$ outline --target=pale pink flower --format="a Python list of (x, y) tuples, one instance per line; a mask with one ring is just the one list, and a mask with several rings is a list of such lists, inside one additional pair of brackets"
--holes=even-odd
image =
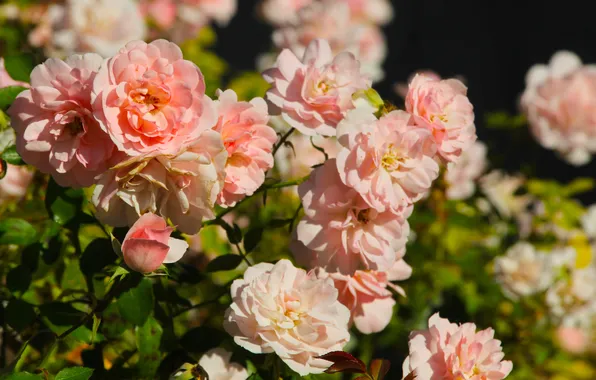
[(348, 113), (337, 129), (338, 143), (342, 146), (337, 156), (337, 165), (340, 177), (345, 184), (359, 192), (369, 205), (380, 211), (389, 210), (396, 210), (403, 206), (417, 202), (429, 188), (439, 174), (439, 166), (433, 159), (437, 150), (431, 133), (428, 129), (416, 127), (410, 114), (400, 110), (393, 111), (377, 119), (369, 109), (358, 108)]
[(506, 218), (517, 217), (524, 212), (532, 200), (531, 195), (517, 195), (516, 193), (525, 183), (525, 178), (520, 175), (510, 175), (499, 170), (494, 170), (480, 178), (479, 182), (481, 190), (485, 194), (492, 205), (496, 208), (500, 215)]
[(147, 158), (137, 157), (124, 161), (117, 155), (113, 160), (119, 163), (100, 177), (93, 196), (93, 202), (97, 209), (96, 215), (105, 223), (116, 227), (130, 225), (146, 212), (155, 213), (170, 219), (181, 232), (192, 234), (198, 232), (204, 219), (212, 219), (214, 215), (214, 207), (217, 197), (224, 185), (225, 169), (227, 154), (220, 134), (212, 130), (206, 130), (194, 141), (190, 147), (176, 155), (151, 157)]
[(154, 271), (159, 268), (162, 264), (174, 263), (181, 259), (188, 248), (188, 243), (183, 240), (170, 237), (174, 229), (168, 226), (165, 220), (161, 217), (150, 213), (141, 216), (130, 229), (126, 235), (121, 247), (124, 261), (130, 269), (143, 273), (149, 273)]
[(360, 63), (362, 71), (374, 81), (382, 80), (383, 74), (381, 65), (386, 55), (386, 45), (384, 35), (378, 26), (352, 21), (349, 3), (338, 1), (325, 1), (323, 2), (314, 2), (300, 9), (294, 22), (274, 31), (273, 40), (275, 46), (278, 50), (289, 49), (298, 57), (302, 57), (308, 46), (314, 39), (324, 39), (329, 43), (333, 55), (337, 55), (343, 52), (351, 52)]
[(392, 317), (395, 303), (392, 293), (388, 288), (392, 289), (400, 294), (406, 295), (402, 288), (392, 283), (391, 281), (404, 280), (410, 277), (412, 268), (401, 258), (393, 266), (389, 272), (371, 271), (358, 270), (351, 276), (335, 273), (329, 274), (339, 292), (339, 299), (351, 312), (351, 320), (359, 331), (365, 334), (377, 333), (383, 330), (389, 323)]
[(31, 75), (31, 89), (21, 93), (8, 111), (17, 136), (16, 143), (18, 152), (27, 163), (36, 167), (44, 173), (51, 174), (60, 186), (83, 187), (92, 185), (96, 176), (107, 170), (107, 161), (114, 150), (114, 145), (93, 117), (91, 103), (91, 86), (103, 60), (98, 54), (72, 55), (65, 61), (52, 58), (35, 68)]
[(590, 340), (589, 334), (583, 329), (575, 327), (569, 327), (561, 326), (556, 329), (556, 337), (558, 342), (563, 349), (571, 353), (576, 354), (583, 354), (588, 348), (590, 344), (589, 338)]
[(528, 72), (526, 76), (526, 88), (521, 99), (521, 106), (528, 119), (531, 131), (541, 145), (547, 148), (555, 150), (564, 157), (567, 161), (576, 166), (583, 165), (590, 161), (592, 154), (596, 153), (596, 114), (594, 110), (596, 106), (596, 65), (583, 65), (579, 57), (573, 53), (565, 51), (561, 51), (554, 54), (548, 65), (534, 65)]
[[(347, 3), (350, 7), (352, 18), (363, 23), (370, 23), (382, 25), (389, 23), (393, 18), (394, 15), (392, 6), (390, 0), (340, 0)], [(336, 0), (326, 0), (329, 1), (338, 1)]]
[(275, 264), (261, 263), (248, 268), (244, 274), (244, 278), (234, 281), (231, 288), (232, 302), (224, 316), (224, 328), (232, 336), (237, 344), (253, 353), (275, 353), (293, 370), (303, 376), (312, 373), (322, 373), (333, 363), (316, 357), (341, 349), (349, 340), (348, 324), (350, 316), (349, 310), (338, 301), (338, 292), (330, 278), (324, 279), (317, 278), (314, 272), (309, 273), (296, 267), (289, 261), (284, 259)]
[(310, 43), (301, 60), (288, 50), (284, 50), (280, 53), (275, 67), (264, 72), (262, 77), (273, 86), (265, 95), (272, 106), (272, 113), (281, 114), (283, 118), (290, 126), (307, 135), (320, 134), (326, 136), (332, 136), (336, 133), (335, 128), (345, 115), (347, 111), (355, 107), (352, 95), (357, 91), (370, 87), (370, 82), (367, 77), (361, 74), (359, 63), (351, 53), (343, 53), (334, 57), (329, 44), (324, 40), (316, 40)]
[(546, 290), (552, 284), (554, 277), (554, 272), (551, 261), (548, 254), (538, 251), (530, 244), (526, 242), (518, 242), (507, 250), (504, 256), (496, 257), (494, 264), (494, 270), (497, 281), (501, 286), (503, 291), (506, 296), (514, 300)]
[(429, 330), (415, 331), (410, 334), (409, 347), (409, 355), (403, 363), (403, 374), (404, 378), (413, 371), (418, 380), (478, 380), (483, 379), (498, 380), (506, 378), (511, 371), (513, 366), (511, 361), (503, 361), (504, 355), (499, 340), (494, 339), (494, 330), (490, 328), (476, 332), (476, 325), (472, 323), (466, 323), (461, 325), (450, 323), (447, 319), (441, 318), (437, 312), (429, 320)]
[(38, 36), (33, 37), (33, 42), (46, 43), (49, 55), (68, 55), (73, 53), (92, 52), (97, 53), (104, 57), (112, 56), (129, 41), (144, 39), (146, 32), (146, 26), (137, 3), (132, 0), (68, 0), (63, 4), (49, 6), (45, 21), (42, 25), (42, 30), (35, 32)]
[(260, 6), (261, 13), (265, 20), (270, 23), (276, 25), (282, 25), (295, 22), (298, 20), (298, 11), (306, 6), (311, 4), (315, 0), (264, 0)]
[(416, 75), (421, 75), (432, 78), (434, 80), (441, 81), (441, 76), (434, 71), (430, 70), (419, 70), (412, 74), (408, 77), (407, 82), (399, 82), (394, 85), (394, 89), (396, 94), (401, 98), (406, 99), (409, 89), (409, 85), (412, 81)]
[(552, 318), (558, 323), (567, 327), (576, 327), (587, 328), (591, 326), (596, 315), (596, 284), (593, 279), (596, 278), (596, 267), (592, 266), (582, 269), (576, 269), (573, 264), (569, 277), (558, 281), (548, 289), (545, 300)]
[(205, 94), (205, 82), (200, 69), (193, 63), (183, 59), (182, 52), (176, 44), (163, 40), (156, 40), (148, 44), (142, 41), (134, 41), (129, 43), (103, 65), (93, 84), (92, 98), (95, 116), (119, 149), (132, 156), (148, 154), (161, 154), (174, 155), (193, 142), (201, 132), (214, 126), (217, 121), (213, 103)]
[(29, 84), (24, 82), (17, 81), (13, 79), (12, 78), (6, 70), (5, 67), (4, 62), (4, 58), (0, 57), (0, 89), (5, 87), (12, 86), (18, 86), (29, 87)]
[(584, 214), (581, 218), (581, 224), (584, 231), (587, 236), (592, 239), (596, 239), (596, 204), (591, 204), (593, 205), (589, 206)]
[(234, 205), (246, 196), (252, 195), (263, 183), (265, 179), (265, 172), (274, 166), (272, 152), (273, 146), (277, 139), (275, 131), (267, 125), (269, 118), (265, 101), (261, 98), (256, 98), (248, 102), (239, 102), (236, 94), (232, 89), (219, 93), (219, 98), (217, 102), (218, 112), (218, 122), (214, 129), (222, 135), (223, 143), (228, 153), (228, 157), (226, 165), (226, 175), (224, 187), (218, 198), (218, 204), (225, 207)]
[(467, 96), (467, 88), (462, 82), (456, 79), (440, 80), (430, 76), (416, 75), (409, 85), (409, 89), (406, 99), (406, 110), (413, 115), (417, 125), (428, 129), (432, 132), (437, 144), (440, 157), (447, 162), (455, 161), (476, 139), (473, 107)]
[(7, 170), (4, 178), (0, 179), (0, 204), (3, 200), (12, 199), (21, 199), (26, 195), (27, 189), (33, 178), (34, 172), (24, 166), (15, 166), (7, 163)]
[(446, 172), (444, 177), (447, 184), (446, 194), (448, 199), (459, 200), (467, 199), (473, 195), (476, 189), (476, 183), (478, 179), (483, 173), (488, 165), (487, 158), (487, 148), (485, 144), (479, 141), (475, 141), (472, 145), (469, 146), (455, 162), (448, 163)]
[(245, 380), (249, 377), (248, 372), (243, 366), (237, 363), (232, 363), (231, 361), (232, 353), (221, 348), (214, 348), (203, 354), (198, 363), (207, 373), (209, 376), (209, 380)]
[(299, 186), (299, 192), (305, 212), (304, 218), (298, 223), (295, 240), (301, 244), (292, 244), (291, 248), (298, 261), (312, 267), (319, 266), (330, 272), (341, 272), (345, 274), (352, 274), (359, 269), (368, 269), (382, 271), (389, 270), (395, 262), (405, 254), (405, 246), (409, 232), (407, 218), (411, 213), (413, 207), (407, 206), (398, 210), (380, 212), (370, 207), (356, 191), (344, 185), (337, 172), (335, 160), (331, 159), (313, 171), (308, 180)]
[(176, 20), (178, 10), (177, 5), (175, 0), (141, 0), (140, 5), (140, 9), (143, 15), (150, 18), (153, 21), (162, 29), (167, 29), (171, 28)]
[(237, 0), (179, 0), (181, 4), (179, 14), (182, 19), (186, 21), (193, 21), (190, 19), (205, 19), (205, 24), (212, 20), (216, 21), (219, 25), (224, 26), (228, 24), (237, 11)]

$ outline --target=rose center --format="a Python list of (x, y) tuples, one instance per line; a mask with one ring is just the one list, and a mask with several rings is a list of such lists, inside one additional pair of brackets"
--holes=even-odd
[(399, 153), (399, 152), (393, 145), (389, 145), (389, 146), (382, 158), (381, 165), (386, 171), (391, 172), (399, 169), (400, 165), (404, 160)]
[(371, 217), (371, 210), (370, 208), (368, 209), (362, 210), (358, 212), (357, 216), (357, 220), (361, 223), (366, 224), (370, 221)]
[(170, 100), (170, 96), (169, 92), (165, 89), (155, 86), (149, 86), (145, 87), (142, 87), (135, 90), (131, 91), (130, 96), (133, 102), (137, 104), (146, 106), (149, 108), (149, 112), (154, 112), (159, 110), (168, 104)]
[(74, 117), (74, 120), (70, 122), (65, 125), (65, 128), (71, 136), (75, 136), (84, 131), (84, 127), (81, 118), (77, 116), (78, 117)]
[(434, 114), (430, 116), (430, 122), (432, 123), (436, 120), (434, 119), (438, 119), (444, 123), (448, 123), (448, 119), (446, 115), (444, 114)]

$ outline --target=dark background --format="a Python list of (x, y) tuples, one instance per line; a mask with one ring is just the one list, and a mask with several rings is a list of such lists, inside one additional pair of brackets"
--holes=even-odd
[[(596, 173), (596, 162), (577, 168), (560, 159), (552, 152), (542, 148), (532, 139), (525, 127), (519, 130), (486, 129), (484, 119), (485, 112), (500, 111), (517, 112), (518, 99), (524, 88), (524, 78), (528, 69), (535, 63), (547, 63), (553, 53), (561, 49), (571, 50), (580, 56), (584, 62), (596, 63), (596, 22), (588, 0), (544, 1), (503, 0), (499, 1), (478, 0), (392, 0), (396, 17), (384, 30), (387, 39), (388, 55), (384, 64), (385, 79), (374, 86), (384, 98), (399, 102), (393, 90), (395, 82), (405, 82), (411, 73), (421, 69), (431, 69), (445, 77), (459, 75), (463, 76), (469, 89), (469, 96), (475, 108), (479, 139), (489, 144), (490, 160), (494, 167), (515, 171), (542, 178), (554, 178), (566, 182), (578, 177), (594, 177)], [(254, 70), (255, 57), (270, 49), (272, 28), (256, 16), (257, 0), (240, 0), (238, 13), (226, 28), (218, 29), (218, 43), (215, 50), (236, 70)], [(596, 201), (596, 192), (581, 197), (586, 204)]]

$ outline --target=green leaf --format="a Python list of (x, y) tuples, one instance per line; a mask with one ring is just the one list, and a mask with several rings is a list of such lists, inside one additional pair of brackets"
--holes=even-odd
[(24, 161), (22, 159), (16, 150), (16, 147), (17, 146), (13, 145), (8, 147), (4, 150), (0, 156), (0, 158), (10, 164), (15, 165), (25, 165)]
[(29, 55), (22, 54), (20, 55), (11, 55), (4, 57), (4, 62), (5, 68), (11, 78), (17, 81), (29, 82), (31, 73), (35, 65), (33, 58)]
[(16, 98), (22, 91), (26, 90), (26, 88), (21, 86), (9, 86), (0, 89), (0, 109), (4, 110), (8, 109), (11, 104), (13, 103)]
[(119, 310), (117, 302), (112, 303), (103, 311), (102, 316), (101, 330), (104, 335), (109, 338), (117, 338), (121, 336), (124, 331), (128, 330), (131, 326), (122, 316)]
[(33, 308), (33, 306), (26, 302), (18, 299), (13, 299), (9, 301), (9, 302), (5, 310), (5, 317), (6, 321), (11, 327), (20, 332), (30, 325), (34, 322), (36, 318), (36, 314)]
[(370, 363), (369, 368), (369, 373), (372, 377), (373, 380), (383, 380), (389, 371), (390, 367), (390, 361), (383, 359), (375, 359)]
[(71, 326), (76, 324), (80, 322), (85, 315), (86, 314), (76, 309), (72, 306), (70, 304), (57, 302), (53, 302), (41, 305), (40, 304), (39, 308), (41, 315), (47, 318), (53, 325), (60, 326)]
[(32, 275), (30, 270), (27, 266), (19, 265), (8, 272), (6, 279), (6, 284), (8, 289), (13, 293), (19, 293), (21, 294), (28, 290), (32, 280)]
[(94, 372), (94, 369), (83, 367), (73, 367), (71, 368), (66, 368), (61, 371), (56, 375), (55, 380), (88, 380)]
[(110, 278), (108, 282), (108, 283), (112, 283), (114, 281), (119, 278), (123, 278), (131, 272), (127, 269), (121, 266), (118, 266)]
[(122, 294), (117, 301), (119, 310), (124, 319), (138, 326), (144, 325), (152, 312), (154, 304), (154, 294), (151, 280), (144, 277), (137, 286)]
[(14, 218), (7, 218), (0, 221), (0, 244), (5, 244), (28, 245), (35, 243), (37, 239), (37, 232), (33, 226), (25, 220)]
[(60, 282), (61, 289), (71, 289), (87, 291), (87, 287), (86, 285), (85, 278), (82, 273), (79, 267), (79, 262), (75, 260), (69, 260), (66, 265), (65, 269)]
[(214, 272), (232, 270), (236, 268), (242, 261), (242, 257), (238, 255), (234, 254), (225, 254), (227, 255), (220, 256), (208, 263), (206, 270), (208, 272)]
[(246, 234), (244, 238), (244, 246), (246, 253), (252, 252), (256, 247), (258, 245), (262, 238), (263, 232), (263, 228), (261, 227), (254, 227), (256, 228), (251, 228)]
[(563, 190), (564, 195), (569, 197), (572, 196), (590, 191), (594, 188), (595, 184), (595, 180), (592, 178), (576, 178), (570, 183), (565, 186)]
[(102, 271), (107, 266), (114, 263), (116, 261), (117, 257), (112, 248), (112, 244), (108, 238), (98, 238), (89, 243), (82, 254), (80, 261), (80, 268), (83, 274), (89, 276)]
[(52, 179), (51, 179), (47, 187), (45, 204), (48, 212), (55, 222), (64, 225), (74, 218), (81, 209), (84, 196), (84, 193), (79, 189), (64, 188), (60, 186)]
[(159, 349), (163, 330), (158, 321), (151, 317), (149, 317), (143, 326), (136, 327), (136, 343), (140, 355), (139, 358), (138, 366), (140, 373), (143, 378), (153, 378), (161, 361), (161, 355)]
[(98, 330), (101, 323), (101, 319), (99, 318), (94, 314), (93, 317), (93, 323), (91, 339), (90, 338), (91, 344), (95, 341), (95, 340), (98, 333)]
[(5, 378), (4, 380), (38, 380), (43, 379), (42, 375), (40, 374), (32, 374), (28, 372), (21, 372), (17, 373), (14, 373)]

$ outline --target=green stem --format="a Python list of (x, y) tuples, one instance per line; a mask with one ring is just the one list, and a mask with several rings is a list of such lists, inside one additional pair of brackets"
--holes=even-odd
[(279, 149), (286, 141), (296, 129), (292, 128), (282, 136), (280, 140), (274, 147), (272, 153), (272, 154), (274, 157), (276, 153)]
[(220, 293), (219, 295), (212, 299), (207, 301), (202, 302), (198, 304), (194, 305), (191, 306), (181, 310), (174, 314), (173, 317), (176, 317), (189, 311), (194, 309), (201, 308), (208, 305), (213, 304), (218, 302), (219, 298), (220, 298), (229, 292), (228, 288), (227, 290), (226, 288), (225, 292)]

